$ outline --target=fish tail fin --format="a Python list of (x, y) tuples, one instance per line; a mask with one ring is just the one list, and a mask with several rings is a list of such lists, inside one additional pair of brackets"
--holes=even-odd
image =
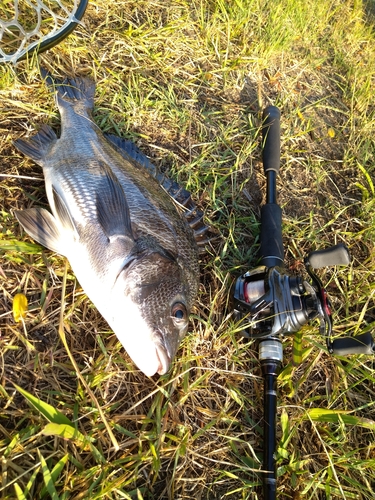
[(33, 159), (37, 164), (41, 165), (43, 164), (43, 160), (46, 156), (48, 150), (51, 146), (57, 139), (56, 135), (52, 128), (47, 125), (42, 125), (38, 133), (32, 137), (28, 139), (19, 139), (15, 140), (13, 144), (16, 148), (27, 156)]
[(47, 70), (41, 70), (42, 77), (44, 78), (47, 85), (49, 87), (56, 92), (57, 99), (57, 103), (60, 108), (77, 105), (78, 101), (81, 105), (83, 104), (86, 110), (89, 111), (93, 110), (94, 105), (95, 83), (90, 79), (82, 77), (60, 79), (53, 77)]

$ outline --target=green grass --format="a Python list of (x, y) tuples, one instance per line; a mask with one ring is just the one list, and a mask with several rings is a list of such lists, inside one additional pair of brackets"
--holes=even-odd
[[(302, 259), (309, 251), (344, 241), (349, 248), (354, 262), (347, 268), (324, 269), (319, 274), (327, 285), (334, 310), (335, 336), (374, 330), (375, 222), (374, 216), (375, 44), (373, 0), (152, 0), (130, 1), (92, 0), (81, 26), (57, 47), (40, 56), (40, 63), (54, 74), (88, 74), (97, 81), (95, 119), (102, 129), (135, 140), (142, 150), (190, 191), (208, 219), (225, 237), (211, 246), (201, 260), (201, 285), (188, 336), (183, 342), (170, 373), (149, 380), (137, 370), (79, 286), (64, 259), (41, 248), (22, 233), (11, 212), (34, 202), (46, 204), (41, 169), (15, 151), (12, 141), (46, 122), (58, 127), (59, 117), (50, 92), (41, 84), (37, 58), (16, 66), (0, 66), (0, 449), (2, 459), (0, 489), (2, 499), (171, 499), (262, 499), (259, 474), (262, 442), (262, 381), (255, 343), (243, 341), (230, 314), (230, 287), (236, 276), (257, 264), (260, 206), (264, 200), (265, 183), (261, 163), (261, 108), (270, 103), (281, 107), (282, 157), (279, 181), (279, 201), (283, 208), (286, 261), (296, 271), (303, 272)], [(284, 339), (284, 368), (279, 378), (278, 479), (279, 499), (373, 499), (375, 486), (375, 372), (373, 359), (361, 356), (340, 359), (329, 356), (315, 324), (302, 329), (300, 364), (293, 364), (293, 338)], [(29, 311), (22, 327), (13, 322), (12, 297), (21, 290), (29, 299)], [(66, 346), (60, 336), (62, 323), (66, 334)]]

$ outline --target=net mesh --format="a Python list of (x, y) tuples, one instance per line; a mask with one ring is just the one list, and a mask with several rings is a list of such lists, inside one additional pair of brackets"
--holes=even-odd
[[(0, 62), (15, 62), (21, 59), (30, 51), (48, 48), (48, 41), (52, 46), (59, 41), (59, 34), (62, 34), (61, 39), (64, 38), (64, 31), (74, 23), (80, 22), (76, 15), (81, 0), (75, 0), (0, 0)], [(55, 43), (52, 43), (53, 39), (57, 39)]]

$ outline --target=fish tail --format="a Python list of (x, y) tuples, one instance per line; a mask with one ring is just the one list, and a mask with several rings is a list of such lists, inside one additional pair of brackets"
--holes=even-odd
[(44, 78), (47, 85), (49, 87), (56, 92), (58, 106), (64, 108), (68, 106), (75, 106), (79, 102), (86, 110), (90, 111), (93, 109), (94, 105), (95, 83), (90, 79), (81, 77), (60, 79), (53, 77), (47, 70), (41, 70), (42, 77)]

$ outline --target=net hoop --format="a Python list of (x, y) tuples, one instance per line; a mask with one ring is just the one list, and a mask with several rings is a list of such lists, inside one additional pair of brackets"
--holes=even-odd
[[(16, 14), (14, 19), (5, 21), (0, 18), (0, 63), (10, 62), (14, 64), (26, 58), (30, 53), (41, 53), (51, 48), (56, 45), (70, 34), (76, 27), (80, 23), (88, 4), (88, 0), (74, 0), (74, 5), (72, 10), (70, 11), (57, 0), (55, 1), (66, 14), (65, 22), (61, 26), (57, 26), (57, 19), (61, 20), (61, 16), (54, 14), (51, 9), (45, 6), (42, 0), (36, 0), (37, 6), (27, 0), (26, 1), (29, 6), (37, 12), (38, 18), (37, 26), (33, 30), (29, 32), (23, 29), (17, 20), (19, 0), (14, 0), (14, 6)], [(7, 30), (11, 26), (19, 26), (19, 30), (23, 35), (23, 39), (20, 41), (18, 49), (10, 53), (5, 52), (3, 45), (3, 38)], [(51, 31), (45, 35), (39, 33), (41, 22), (41, 10), (43, 9), (50, 13), (55, 23)], [(39, 39), (28, 43), (29, 39), (33, 36), (40, 36)]]

